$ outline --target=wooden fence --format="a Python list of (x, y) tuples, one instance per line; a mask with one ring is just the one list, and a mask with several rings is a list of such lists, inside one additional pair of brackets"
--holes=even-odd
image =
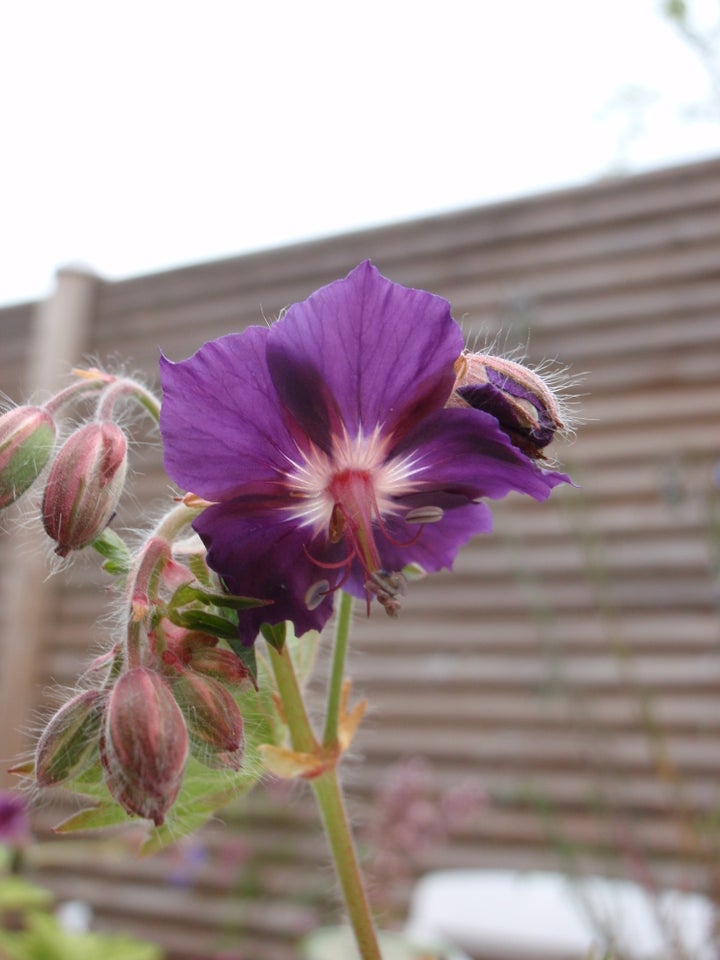
[[(66, 301), (65, 312), (85, 319), (73, 342), (93, 356), (122, 358), (154, 379), (159, 347), (174, 359), (187, 356), (204, 341), (270, 317), (369, 256), (390, 279), (446, 295), (471, 339), (524, 345), (532, 362), (555, 357), (581, 378), (578, 439), (556, 451), (580, 487), (557, 490), (548, 505), (511, 498), (496, 507), (496, 533), (475, 540), (462, 554), (454, 571), (413, 585), (401, 621), (357, 617), (351, 667), (357, 688), (372, 704), (345, 773), (359, 825), (375, 816), (377, 790), (397, 760), (420, 755), (431, 765), (434, 794), (474, 778), (487, 794), (481, 809), (440, 844), (424, 851), (414, 870), (440, 865), (588, 868), (708, 890), (716, 896), (720, 758), (720, 631), (719, 626), (720, 510), (720, 162), (713, 161), (114, 283), (61, 276), (58, 297), (79, 283), (85, 299)], [(298, 788), (282, 803), (264, 791), (203, 834), (203, 842), (142, 863), (103, 845), (87, 856), (60, 842), (42, 874), (62, 896), (82, 897), (93, 905), (100, 925), (138, 932), (163, 943), (176, 960), (206, 959), (230, 943), (248, 960), (291, 960), (298, 931), (333, 913), (334, 886), (308, 797)], [(26, 533), (4, 535), (0, 552), (3, 646), (3, 756), (23, 747), (14, 731), (48, 702), (47, 689), (70, 683), (104, 634), (102, 576), (84, 561), (37, 586), (37, 552)], [(39, 308), (34, 304), (0, 310), (0, 386), (16, 399), (48, 333), (30, 341)], [(168, 493), (157, 447), (143, 443), (135, 451), (134, 496), (121, 521), (137, 523), (136, 502), (160, 504)], [(399, 879), (388, 894), (401, 903), (408, 887)], [(51, 812), (39, 807), (38, 830), (46, 832)], [(56, 345), (50, 359), (66, 362)], [(44, 373), (48, 388), (58, 370)]]

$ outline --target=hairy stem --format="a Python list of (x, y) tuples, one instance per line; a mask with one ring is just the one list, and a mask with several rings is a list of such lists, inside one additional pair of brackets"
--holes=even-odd
[(322, 816), (325, 829), (333, 855), (336, 871), (342, 888), (346, 907), (353, 929), (362, 960), (381, 960), (380, 950), (364, 883), (361, 875), (356, 851), (346, 812), (342, 790), (338, 775), (337, 767), (333, 765), (320, 776), (311, 782)]
[(157, 424), (159, 420), (160, 410), (160, 402), (156, 396), (141, 384), (129, 378), (118, 378), (103, 393), (97, 412), (98, 419), (111, 419), (116, 402), (123, 397), (131, 398), (137, 401), (150, 415)]

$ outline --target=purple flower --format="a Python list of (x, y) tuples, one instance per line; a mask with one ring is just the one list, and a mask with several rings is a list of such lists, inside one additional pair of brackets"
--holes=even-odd
[(26, 799), (17, 793), (6, 791), (0, 793), (0, 843), (9, 844), (15, 846), (23, 843), (29, 838), (29, 823)]
[(190, 359), (177, 363), (160, 360), (164, 394), (161, 421), (167, 473), (185, 489), (213, 502), (193, 524), (208, 548), (208, 562), (232, 592), (271, 600), (273, 605), (240, 614), (240, 636), (251, 645), (261, 624), (292, 620), (298, 633), (321, 628), (331, 614), (334, 591), (341, 587), (370, 603), (373, 594), (394, 614), (402, 581), (399, 571), (414, 562), (429, 572), (451, 567), (459, 548), (475, 534), (491, 530), (491, 512), (478, 498), (498, 498), (517, 490), (542, 501), (566, 476), (541, 470), (508, 438), (495, 417), (484, 411), (444, 407), (455, 385), (455, 364), (463, 350), (463, 337), (445, 299), (389, 282), (368, 261), (290, 309), (271, 328), (257, 327), (204, 344)]

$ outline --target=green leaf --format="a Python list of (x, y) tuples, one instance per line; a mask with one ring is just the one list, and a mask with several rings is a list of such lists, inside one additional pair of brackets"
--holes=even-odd
[(132, 822), (133, 818), (124, 811), (108, 794), (108, 801), (99, 802), (96, 806), (82, 809), (59, 823), (53, 829), (53, 833), (64, 834), (80, 831), (95, 830)]
[(230, 783), (227, 771), (213, 771), (191, 758), (188, 764), (188, 769), (180, 796), (169, 813), (164, 824), (151, 830), (148, 838), (141, 847), (141, 854), (146, 855), (153, 854), (174, 843), (181, 837), (193, 833), (211, 818), (215, 812), (228, 804), (234, 799), (248, 792), (257, 783), (258, 777), (246, 776), (238, 782), (238, 775), (234, 774)]
[(179, 626), (205, 633), (222, 639), (231, 640), (237, 638), (237, 625), (231, 621), (219, 616), (200, 610), (188, 610), (186, 611), (169, 611), (169, 617), (173, 623)]
[(292, 629), (292, 625), (288, 623), (288, 635), (286, 641), (290, 648), (296, 675), (301, 687), (305, 686), (309, 679), (317, 656), (321, 635), (319, 631), (309, 631), (298, 638)]
[(258, 673), (256, 653), (254, 644), (248, 648), (236, 634), (233, 638), (226, 638), (228, 644), (233, 652), (237, 655), (249, 672), (250, 676), (255, 687), (257, 688)]
[(177, 588), (173, 594), (170, 602), (171, 608), (181, 607), (186, 605), (195, 601), (196, 597), (196, 588), (188, 584), (184, 584)]
[(287, 631), (287, 625), (284, 621), (276, 625), (264, 624), (261, 627), (261, 632), (265, 640), (275, 649), (280, 653), (284, 647)]
[(197, 580), (201, 583), (209, 587), (211, 583), (211, 574), (206, 564), (204, 554), (191, 554), (186, 560), (187, 564)]
[(204, 602), (218, 607), (236, 610), (254, 609), (259, 607), (271, 605), (274, 601), (262, 599), (228, 594), (223, 594), (203, 592), (199, 598)]
[(130, 570), (132, 562), (132, 556), (127, 546), (122, 538), (110, 528), (106, 527), (104, 531), (91, 543), (92, 547), (108, 561), (102, 566), (107, 572), (115, 574), (126, 574)]
[(53, 896), (50, 891), (31, 883), (18, 876), (9, 875), (4, 877), (0, 877), (0, 911), (9, 910), (23, 910), (50, 907), (53, 901)]
[(75, 933), (66, 931), (54, 916), (48, 913), (34, 913), (26, 917), (25, 929), (12, 931), (0, 929), (0, 955), (9, 960), (161, 960), (162, 952), (159, 947), (122, 935), (109, 935), (97, 933)]
[(273, 601), (208, 591), (189, 585), (183, 585), (175, 591), (171, 603), (172, 607), (181, 607), (193, 602), (201, 602), (205, 605), (236, 610), (242, 610), (255, 608), (268, 605)]

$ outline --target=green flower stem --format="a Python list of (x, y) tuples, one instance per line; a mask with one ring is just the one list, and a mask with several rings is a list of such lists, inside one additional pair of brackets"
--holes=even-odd
[(333, 765), (319, 777), (311, 781), (333, 855), (336, 870), (343, 892), (347, 910), (362, 960), (382, 960), (374, 924), (363, 880), (360, 872), (356, 850), (350, 829), (336, 766)]
[(172, 542), (203, 511), (204, 507), (190, 507), (181, 502), (166, 514), (158, 524), (153, 532), (153, 536), (163, 538)]
[[(334, 761), (321, 775), (310, 781), (320, 810), (347, 909), (362, 960), (382, 960), (372, 917), (346, 812), (336, 766)], [(269, 645), (271, 661), (293, 746), (296, 751), (312, 752), (321, 750), (311, 726), (287, 645), (280, 654)], [(349, 609), (342, 618), (349, 624)]]
[(328, 689), (327, 707), (323, 740), (324, 746), (329, 747), (334, 746), (337, 742), (340, 704), (346, 656), (350, 632), (352, 609), (352, 597), (341, 590), (336, 615), (332, 665)]
[(142, 633), (136, 607), (145, 607), (149, 610), (157, 597), (158, 585), (163, 568), (172, 558), (172, 542), (190, 523), (201, 512), (201, 508), (190, 508), (180, 503), (168, 512), (145, 542), (136, 556), (125, 585), (126, 608), (128, 617), (126, 639), (127, 662), (130, 668), (142, 665)]
[(270, 658), (293, 747), (296, 751), (310, 753), (317, 751), (319, 746), (310, 722), (287, 644), (283, 648), (282, 652), (278, 652), (272, 645), (268, 644)]
[(151, 606), (157, 592), (157, 584), (163, 567), (171, 557), (170, 543), (162, 538), (153, 536), (148, 539), (139, 553), (129, 574), (125, 588), (128, 620), (126, 638), (127, 662), (131, 669), (142, 665), (142, 636), (140, 628), (140, 619)]
[(140, 383), (129, 378), (119, 378), (105, 389), (97, 411), (98, 419), (111, 419), (116, 402), (122, 397), (130, 397), (136, 400), (150, 415), (157, 424), (159, 420), (160, 412), (160, 403), (157, 397)]
[(44, 404), (44, 409), (50, 414), (54, 416), (58, 415), (62, 408), (74, 402), (85, 395), (105, 389), (109, 383), (113, 382), (114, 378), (98, 373), (98, 376), (84, 377), (74, 382), (56, 394)]

